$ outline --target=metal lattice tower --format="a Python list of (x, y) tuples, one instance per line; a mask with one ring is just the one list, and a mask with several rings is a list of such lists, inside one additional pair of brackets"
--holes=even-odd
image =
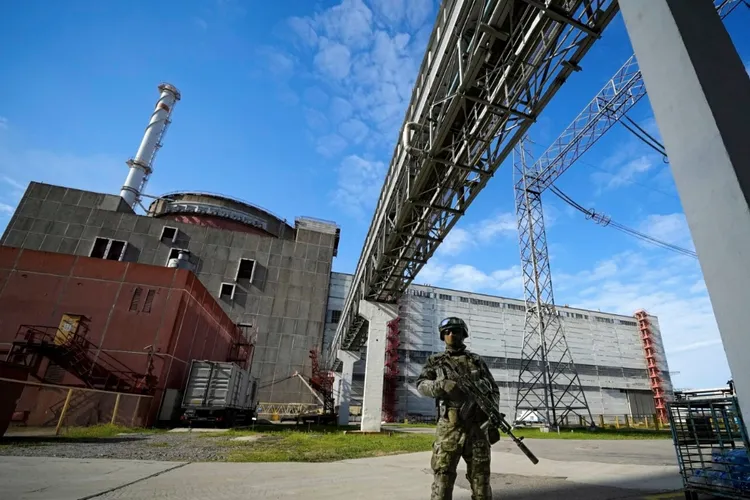
[(588, 422), (594, 422), (574, 363), (566, 339), (562, 321), (555, 307), (541, 196), (541, 190), (537, 187), (538, 179), (527, 168), (527, 162), (531, 157), (523, 141), (515, 149), (514, 169), (515, 185), (515, 199), (523, 273), (526, 314), (517, 392), (515, 421), (534, 413), (546, 426), (557, 427), (571, 413), (588, 418)]

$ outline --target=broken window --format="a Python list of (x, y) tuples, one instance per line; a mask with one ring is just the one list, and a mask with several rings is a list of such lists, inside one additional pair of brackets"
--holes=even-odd
[(177, 228), (166, 226), (162, 229), (161, 237), (160, 235), (160, 242), (165, 240), (173, 242), (176, 240), (178, 231)]
[(219, 298), (230, 300), (232, 300), (234, 296), (235, 290), (235, 285), (230, 283), (222, 283), (220, 289)]
[(143, 308), (143, 312), (148, 313), (150, 313), (152, 308), (153, 301), (155, 294), (155, 290), (152, 289), (147, 292), (147, 295), (144, 304)]
[(141, 287), (136, 287), (133, 292), (133, 293), (129, 310), (132, 311), (137, 311), (140, 298), (142, 291)]
[(239, 281), (241, 279), (248, 279), (251, 283), (254, 275), (255, 265), (255, 261), (251, 259), (246, 259), (242, 258), (244, 259), (240, 259), (236, 276), (236, 281)]
[(97, 237), (95, 240), (90, 253), (90, 257), (110, 260), (121, 261), (125, 253), (127, 242), (123, 241)]

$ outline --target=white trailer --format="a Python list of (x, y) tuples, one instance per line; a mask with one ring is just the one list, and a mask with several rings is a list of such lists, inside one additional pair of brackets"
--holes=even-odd
[(242, 369), (239, 365), (229, 362), (225, 362), (193, 360), (190, 369), (182, 403), (183, 413), (181, 419), (191, 425), (195, 423), (210, 423), (227, 427), (250, 423), (256, 415), (257, 380), (251, 377), (248, 371)]

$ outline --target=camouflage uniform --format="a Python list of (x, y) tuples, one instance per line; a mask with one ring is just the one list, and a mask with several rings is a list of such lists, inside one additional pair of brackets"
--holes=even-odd
[[(491, 500), (490, 472), (491, 448), (487, 433), (480, 428), (481, 423), (486, 420), (486, 416), (479, 410), (466, 421), (462, 421), (459, 411), (466, 398), (445, 375), (439, 367), (444, 363), (449, 363), (455, 373), (464, 374), (477, 370), (482, 378), (488, 378), (493, 388), (493, 399), (499, 402), (499, 390), (487, 366), (479, 356), (467, 351), (461, 339), (457, 344), (447, 346), (445, 352), (433, 355), (427, 361), (417, 381), (417, 389), (424, 396), (435, 398), (438, 411), (438, 420), (431, 464), (434, 473), (431, 500), (451, 500), (452, 496), (458, 462), (462, 456), (467, 465), (467, 478), (472, 488), (472, 500)], [(464, 336), (468, 335), (468, 330), (465, 330)]]

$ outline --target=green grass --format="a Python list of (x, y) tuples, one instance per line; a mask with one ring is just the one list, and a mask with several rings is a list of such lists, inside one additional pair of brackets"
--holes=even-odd
[(137, 434), (166, 432), (162, 429), (134, 428), (109, 424), (103, 424), (86, 427), (72, 427), (63, 429), (61, 436), (68, 439), (88, 439), (113, 437), (122, 433)]
[(259, 439), (255, 441), (241, 442), (222, 439), (224, 445), (230, 447), (229, 461), (236, 462), (329, 462), (341, 460), (426, 451), (431, 449), (433, 436), (427, 435), (400, 433), (361, 434), (352, 432), (346, 432), (333, 428), (310, 431), (290, 429), (268, 429), (263, 432), (253, 431), (231, 431), (219, 434), (211, 434), (212, 437), (230, 438), (239, 436), (258, 435)]

